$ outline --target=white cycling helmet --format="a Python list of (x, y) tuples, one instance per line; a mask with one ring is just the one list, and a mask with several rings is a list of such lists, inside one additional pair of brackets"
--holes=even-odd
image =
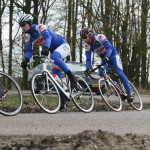
[(32, 24), (33, 18), (30, 14), (25, 14), (21, 15), (21, 16), (18, 21), (19, 24), (23, 22), (25, 22), (29, 24), (30, 26)]

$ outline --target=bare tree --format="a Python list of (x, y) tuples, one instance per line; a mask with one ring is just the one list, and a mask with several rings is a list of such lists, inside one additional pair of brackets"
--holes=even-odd
[(147, 49), (146, 40), (147, 24), (148, 8), (149, 4), (148, 6), (149, 1), (147, 0), (142, 0), (142, 7), (141, 22), (141, 48), (140, 46), (141, 50), (142, 61), (141, 76), (141, 83), (143, 88), (147, 88), (148, 84), (147, 83), (148, 76), (147, 72), (148, 72), (146, 67), (147, 65)]
[(4, 64), (3, 53), (3, 49), (2, 36), (2, 16), (7, 3), (7, 1), (8, 0), (4, 1), (6, 0), (2, 0), (1, 2), (0, 0), (0, 54), (2, 62), (2, 69), (4, 72)]
[[(40, 20), (40, 23), (49, 24), (53, 30), (64, 32), (63, 35), (66, 40), (71, 46), (71, 60), (69, 57), (68, 60), (70, 60), (84, 62), (84, 57), (82, 57), (84, 52), (83, 43), (80, 37), (79, 33), (82, 28), (86, 26), (90, 27), (94, 33), (104, 33), (114, 46), (115, 46), (121, 57), (125, 74), (128, 76), (129, 80), (133, 81), (138, 87), (141, 83), (143, 88), (148, 88), (148, 71), (149, 67), (148, 60), (148, 24), (149, 4), (149, 0), (84, 0), (69, 0), (67, 1), (63, 0), (59, 1), (55, 0), (39, 0), (41, 1), (33, 0), (10, 0), (9, 2), (14, 4), (14, 14), (26, 13), (33, 15), (34, 19), (34, 23), (38, 23)], [(9, 42), (9, 73), (12, 74), (11, 66), (14, 61), (10, 62), (12, 58), (12, 52), (13, 44), (11, 32), (12, 31), (11, 27), (9, 27), (10, 31)], [(0, 5), (1, 8), (0, 13), (0, 27), (1, 27), (2, 15), (5, 8), (8, 0), (1, 0)], [(0, 29), (0, 52), (3, 48), (2, 39), (2, 27)], [(22, 55), (26, 54), (25, 53), (25, 44), (23, 39), (22, 46), (19, 41), (17, 44), (21, 45), (22, 51)], [(13, 26), (13, 20), (11, 20), (13, 14), (9, 14), (9, 23), (12, 23), (9, 26)], [(27, 80), (27, 75), (25, 70), (23, 73), (23, 81)], [(38, 48), (34, 49), (34, 54), (38, 54)], [(97, 61), (97, 57), (93, 56), (93, 62)], [(1, 54), (3, 69), (4, 69), (3, 57)], [(54, 9), (56, 11), (57, 19), (54, 15)], [(62, 5), (55, 5), (56, 1), (57, 4), (64, 4)], [(9, 7), (11, 12), (13, 8)], [(27, 83), (23, 82), (23, 86)], [(58, 7), (53, 7), (54, 5)], [(18, 10), (16, 13), (16, 9)], [(58, 15), (60, 16), (58, 19)], [(53, 24), (50, 23), (53, 22)], [(16, 38), (19, 39), (19, 37)]]
[(74, 1), (76, 0), (73, 1), (72, 16), (72, 34), (73, 32), (72, 37), (72, 54), (71, 52), (72, 56), (72, 61), (75, 61), (76, 59), (76, 39), (77, 35), (76, 37), (77, 33), (77, 24), (78, 10), (78, 0)]
[[(19, 1), (14, 1), (15, 5), (20, 9), (22, 10), (22, 11), (21, 15), (22, 14), (24, 13), (31, 14), (30, 12), (31, 8), (31, 1), (29, 0), (24, 0), (24, 2), (22, 3)], [(21, 87), (23, 89), (27, 89), (28, 88), (27, 79), (28, 74), (26, 70), (23, 70), (23, 75)], [(22, 47), (21, 45), (22, 49), (22, 56), (24, 56), (26, 51), (25, 45), (24, 36), (22, 36)], [(22, 33), (23, 35), (25, 34), (23, 33)]]
[[(68, 20), (67, 18), (68, 21), (67, 26), (67, 41), (69, 44), (71, 46), (71, 25), (72, 21), (71, 16), (72, 12), (71, 14), (72, 4), (72, 0), (68, 0), (68, 12), (67, 16)], [(70, 59), (70, 57), (67, 57), (67, 61), (71, 60)], [(71, 47), (71, 48), (72, 48), (73, 47)]]
[(12, 75), (12, 56), (13, 44), (12, 33), (13, 19), (13, 0), (10, 0), (9, 13), (9, 64), (8, 71), (9, 75)]

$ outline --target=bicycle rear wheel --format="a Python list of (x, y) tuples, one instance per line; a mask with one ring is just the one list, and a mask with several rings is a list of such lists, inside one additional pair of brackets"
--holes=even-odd
[(130, 87), (131, 89), (131, 93), (134, 97), (134, 99), (132, 103), (129, 104), (136, 110), (141, 111), (143, 107), (142, 101), (140, 96), (137, 90), (133, 84), (129, 81)]
[[(61, 101), (59, 92), (57, 87), (53, 81), (48, 77), (46, 79), (46, 75), (44, 75), (40, 73), (35, 75), (34, 75), (31, 81), (31, 91), (34, 98), (36, 102), (39, 106), (42, 109), (46, 112), (52, 114), (57, 112), (60, 108)], [(48, 79), (48, 83), (47, 85), (47, 81)]]
[(22, 108), (23, 102), (22, 93), (18, 84), (17, 83), (12, 77), (5, 73), (1, 72), (0, 73), (0, 89), (3, 91), (5, 91), (5, 93), (3, 97), (0, 97), (0, 113), (7, 116), (11, 116), (15, 115), (20, 112), (21, 108)]
[(75, 105), (82, 111), (87, 113), (92, 111), (94, 107), (94, 101), (92, 92), (89, 86), (84, 79), (77, 75), (76, 76), (78, 82), (77, 85), (78, 86), (78, 90), (73, 90), (72, 93), (72, 99)]
[(120, 95), (115, 87), (109, 80), (105, 80), (104, 78), (100, 78), (98, 81), (98, 86), (100, 93), (101, 96), (104, 101), (109, 107), (110, 108), (115, 111), (118, 112), (122, 110), (122, 101)]

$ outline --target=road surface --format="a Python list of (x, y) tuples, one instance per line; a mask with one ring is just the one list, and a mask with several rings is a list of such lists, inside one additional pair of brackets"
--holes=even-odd
[(63, 134), (70, 135), (80, 133), (85, 130), (96, 130), (96, 131), (100, 129), (104, 131), (107, 131), (112, 132), (116, 134), (123, 135), (130, 133), (141, 135), (150, 135), (150, 110), (145, 110), (141, 111), (133, 111), (111, 112), (93, 112), (89, 113), (75, 112), (59, 112), (55, 114), (51, 115), (46, 113), (22, 114), (18, 114), (18, 115), (12, 117), (8, 117), (1, 115), (0, 116), (0, 135), (8, 135), (6, 136), (15, 135), (48, 135)]

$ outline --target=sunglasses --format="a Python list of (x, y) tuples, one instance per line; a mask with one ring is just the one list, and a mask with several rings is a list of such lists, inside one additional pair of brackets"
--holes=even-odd
[(26, 24), (26, 22), (22, 22), (18, 25), (20, 25), (20, 27), (24, 27)]
[(86, 35), (81, 38), (84, 39), (85, 39), (89, 36)]

